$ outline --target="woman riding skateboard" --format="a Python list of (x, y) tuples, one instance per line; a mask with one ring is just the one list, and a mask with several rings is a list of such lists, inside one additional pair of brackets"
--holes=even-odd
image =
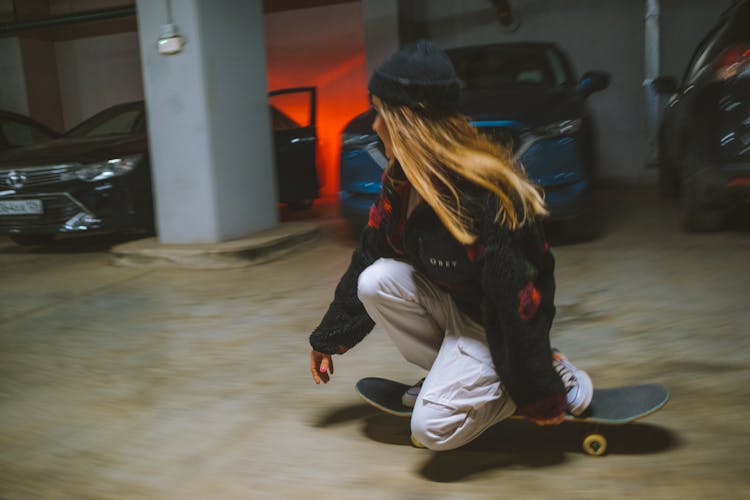
[(389, 163), (383, 177), (383, 187), (347, 269), (336, 289), (332, 304), (311, 336), (311, 372), (316, 383), (327, 383), (333, 371), (332, 355), (346, 352), (365, 337), (376, 323), (385, 330), (406, 360), (427, 370), (427, 376), (403, 395), (403, 403), (414, 408), (411, 421), (413, 439), (429, 449), (446, 450), (462, 446), (499, 421), (518, 413), (541, 425), (559, 424), (567, 412), (578, 415), (585, 411), (594, 393), (590, 378), (550, 346), (549, 333), (554, 315), (554, 260), (540, 222), (547, 213), (542, 195), (512, 158), (511, 152), (483, 137), (458, 110), (460, 82), (447, 55), (433, 43), (422, 40), (395, 53), (373, 73), (368, 86), (376, 116), (373, 128), (382, 141)]

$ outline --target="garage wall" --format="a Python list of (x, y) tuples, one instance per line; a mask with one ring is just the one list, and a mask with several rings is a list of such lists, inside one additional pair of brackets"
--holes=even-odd
[(61, 131), (65, 129), (63, 117), (57, 66), (54, 43), (50, 41), (23, 37), (20, 41), (21, 52), (24, 65), (24, 73), (28, 106), (28, 115), (55, 130)]
[(366, 63), (366, 74), (368, 79), (377, 67), (381, 64), (393, 53), (398, 50), (399, 42), (398, 14), (399, 10), (398, 0), (362, 0), (362, 15), (364, 28)]
[(137, 33), (118, 34), (59, 42), (55, 44), (63, 112), (63, 120), (66, 130), (105, 108), (116, 104), (143, 99), (142, 75)]

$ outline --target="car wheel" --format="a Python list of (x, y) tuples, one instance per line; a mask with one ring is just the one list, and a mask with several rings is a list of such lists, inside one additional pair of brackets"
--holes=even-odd
[(685, 230), (692, 232), (709, 232), (721, 230), (725, 220), (725, 215), (724, 210), (719, 207), (711, 206), (701, 195), (701, 191), (700, 186), (694, 173), (700, 171), (702, 166), (700, 157), (696, 154), (689, 154), (686, 163), (686, 174), (683, 179), (683, 196), (684, 226)]
[(22, 246), (26, 246), (43, 245), (51, 243), (55, 239), (56, 235), (54, 234), (10, 234), (9, 238), (17, 244)]

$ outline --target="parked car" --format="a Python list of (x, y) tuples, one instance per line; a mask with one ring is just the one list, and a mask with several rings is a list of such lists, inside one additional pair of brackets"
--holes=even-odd
[[(608, 88), (609, 75), (602, 72), (588, 72), (578, 81), (567, 56), (557, 45), (550, 43), (506, 43), (446, 50), (462, 83), (460, 110), (470, 118), (473, 124), (495, 140), (510, 147), (533, 181), (544, 189), (552, 220), (560, 222), (567, 236), (572, 240), (591, 239), (596, 230), (592, 191), (595, 155), (594, 124), (585, 101), (592, 93)], [(340, 166), (341, 208), (353, 231), (358, 231), (366, 221), (369, 208), (380, 191), (382, 174), (387, 164), (382, 144), (371, 128), (375, 113), (368, 111), (351, 120), (343, 130)]]
[(60, 134), (42, 124), (22, 115), (10, 111), (0, 110), (0, 151), (18, 147), (22, 147), (45, 142), (60, 136)]
[[(12, 149), (0, 153), (0, 234), (6, 234), (18, 244), (43, 244), (51, 241), (60, 233), (118, 232), (133, 231), (154, 232), (154, 218), (146, 120), (144, 103), (140, 101), (111, 107), (91, 117), (59, 138), (39, 145)], [(315, 131), (314, 111), (309, 123), (301, 125), (277, 108), (271, 106), (278, 171), (279, 200), (295, 206), (309, 206), (318, 195), (318, 188), (315, 161)], [(314, 88), (293, 89), (309, 95), (314, 105)]]
[(0, 192), (0, 233), (6, 233), (19, 244), (39, 244), (52, 241), (58, 233), (132, 229), (153, 230), (153, 214), (145, 114), (143, 101), (113, 106), (95, 115), (71, 130), (62, 137), (39, 145), (13, 149), (0, 154), (0, 181), (4, 190)]
[(689, 230), (704, 231), (721, 229), (728, 210), (750, 200), (750, 0), (739, 0), (723, 13), (715, 25), (697, 46), (679, 84), (674, 77), (663, 76), (654, 80), (653, 85), (658, 92), (669, 96), (664, 112), (659, 138), (660, 161), (659, 166), (660, 191), (664, 197), (675, 197), (681, 192), (685, 227)]

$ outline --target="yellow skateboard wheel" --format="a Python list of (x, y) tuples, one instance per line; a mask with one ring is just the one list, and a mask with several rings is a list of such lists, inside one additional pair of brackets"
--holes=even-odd
[(582, 446), (585, 453), (592, 456), (600, 456), (604, 455), (607, 449), (607, 440), (602, 434), (593, 433), (588, 435), (584, 438)]

